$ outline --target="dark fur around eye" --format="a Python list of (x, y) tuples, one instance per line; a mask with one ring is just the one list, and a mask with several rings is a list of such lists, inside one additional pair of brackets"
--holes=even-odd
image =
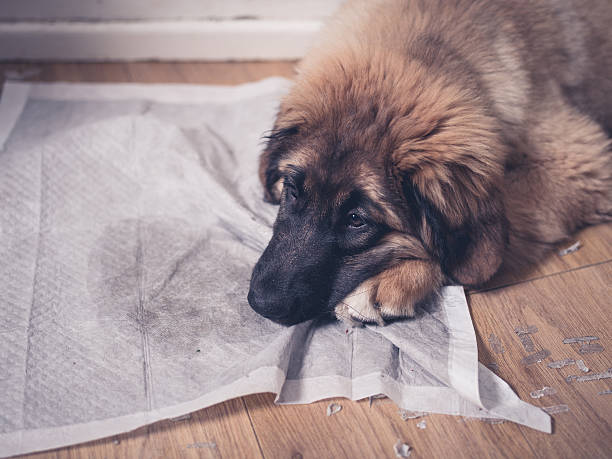
[(299, 194), (297, 189), (295, 185), (289, 181), (285, 179), (284, 184), (285, 189), (287, 196), (287, 198), (294, 200), (298, 198)]

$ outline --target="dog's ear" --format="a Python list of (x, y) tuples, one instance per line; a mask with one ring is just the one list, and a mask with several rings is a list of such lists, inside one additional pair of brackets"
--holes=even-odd
[[(439, 260), (445, 274), (455, 281), (468, 286), (473, 286), (481, 284), (493, 276), (501, 264), (507, 238), (507, 226), (500, 194), (497, 190), (489, 193), (484, 200), (471, 206), (476, 212), (469, 212), (465, 215), (458, 217), (452, 201), (462, 201), (456, 195), (456, 189), (449, 194), (451, 203), (436, 202), (425, 196), (411, 180), (407, 179), (404, 183), (404, 193), (410, 205), (410, 210), (415, 225), (418, 229), (425, 245)], [(443, 210), (449, 211), (446, 215)]]
[(435, 161), (425, 158), (415, 162), (418, 152), (412, 154), (410, 160), (397, 163), (395, 173), (401, 176), (401, 187), (409, 208), (411, 226), (418, 231), (424, 244), (439, 261), (445, 274), (456, 282), (469, 286), (482, 284), (493, 276), (500, 266), (507, 240), (507, 226), (501, 192), (502, 168), (494, 164), (483, 164), (481, 157), (474, 162), (466, 160), (448, 161), (448, 156)]
[(279, 171), (279, 162), (283, 156), (295, 143), (295, 138), (299, 131), (298, 126), (293, 124), (288, 126), (280, 126), (280, 120), (277, 120), (275, 127), (265, 138), (267, 142), (265, 148), (260, 157), (259, 170), (259, 174), (260, 180), (264, 188), (264, 198), (268, 203), (279, 204), (282, 190), (282, 177)]

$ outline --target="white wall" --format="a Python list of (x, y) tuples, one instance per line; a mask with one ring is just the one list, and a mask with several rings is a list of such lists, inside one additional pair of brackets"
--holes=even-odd
[(181, 60), (241, 60), (296, 59), (304, 54), (321, 24), (338, 6), (342, 0), (55, 0), (0, 0), (0, 60), (24, 59), (29, 60), (136, 60), (150, 59)]
[(172, 0), (0, 0), (0, 20), (41, 20), (97, 20), (186, 19), (233, 19), (237, 18), (278, 19), (323, 19), (333, 12), (341, 0)]

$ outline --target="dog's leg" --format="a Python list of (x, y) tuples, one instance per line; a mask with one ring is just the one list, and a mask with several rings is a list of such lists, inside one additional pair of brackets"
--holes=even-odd
[(350, 323), (355, 320), (361, 322), (374, 322), (384, 326), (384, 320), (388, 319), (413, 316), (415, 312), (415, 305), (433, 291), (438, 289), (442, 282), (442, 274), (438, 264), (427, 260), (406, 260), (365, 281), (339, 303), (335, 309), (336, 316)]
[(504, 203), (509, 225), (509, 243), (505, 258), (506, 265), (513, 267), (538, 261), (555, 244), (567, 238), (580, 227), (612, 220), (612, 151), (610, 140), (600, 125), (565, 102), (559, 97), (544, 105), (531, 121), (526, 143), (520, 148), (515, 163), (511, 164), (506, 174)]

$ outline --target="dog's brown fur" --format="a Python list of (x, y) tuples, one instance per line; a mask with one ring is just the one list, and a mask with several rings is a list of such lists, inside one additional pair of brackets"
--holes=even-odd
[[(612, 152), (609, 135), (612, 130), (612, 6), (608, 0), (489, 1), (447, 0), (349, 1), (329, 24), (318, 43), (301, 63), (295, 85), (282, 103), (273, 136), (261, 158), (260, 174), (269, 201), (280, 201), (284, 174), (294, 166), (309, 171), (304, 186), (312, 200), (341, 201), (356, 181), (378, 206), (373, 218), (392, 229), (372, 250), (392, 252), (394, 261), (354, 290), (371, 292), (365, 305), (360, 295), (348, 295), (336, 309), (336, 315), (366, 321), (413, 315), (414, 305), (447, 281), (478, 286), (491, 278), (504, 262), (510, 264), (537, 261), (544, 252), (582, 226), (610, 220), (612, 216)], [(359, 263), (357, 255), (348, 263)]]

